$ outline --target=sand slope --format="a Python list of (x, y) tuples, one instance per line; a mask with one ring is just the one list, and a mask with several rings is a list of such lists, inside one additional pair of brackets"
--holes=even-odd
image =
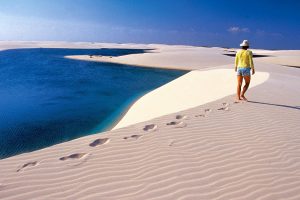
[[(244, 103), (234, 103), (232, 95), (193, 108), (159, 117), (151, 120), (108, 132), (85, 137), (38, 151), (12, 157), (0, 161), (0, 199), (130, 199), (168, 199), (215, 200), (242, 199), (279, 200), (300, 199), (300, 123), (300, 90), (298, 86), (300, 82), (300, 71), (295, 68), (287, 68), (274, 64), (257, 63), (256, 67), (258, 71), (270, 73), (269, 79), (265, 82), (250, 89), (247, 97), (252, 101)], [(178, 92), (184, 92), (179, 87)]]
[[(126, 114), (114, 128), (115, 129), (125, 127), (140, 122), (150, 120), (156, 117), (165, 115), (195, 107), (210, 102), (214, 101), (235, 93), (236, 80), (232, 78), (234, 71), (231, 69), (212, 69), (214, 70), (201, 71), (195, 70), (188, 73), (141, 97), (138, 101), (133, 104)], [(257, 72), (251, 83), (251, 87), (253, 87), (263, 83), (269, 78), (269, 74), (265, 72)]]

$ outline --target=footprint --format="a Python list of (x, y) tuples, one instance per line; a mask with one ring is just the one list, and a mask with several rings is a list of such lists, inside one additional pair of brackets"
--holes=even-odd
[(18, 172), (24, 169), (29, 167), (33, 167), (39, 164), (37, 163), (39, 162), (35, 161), (33, 162), (29, 162), (25, 164), (16, 171)]
[(166, 124), (167, 125), (175, 125), (179, 124), (179, 122), (173, 121)]
[(195, 115), (195, 117), (205, 117), (205, 115), (203, 114), (198, 114), (200, 115)]
[(227, 107), (222, 107), (216, 110), (221, 110), (228, 111), (230, 109)]
[(221, 104), (223, 105), (221, 106), (228, 107), (229, 105), (229, 103), (225, 102)]
[(179, 122), (173, 121), (166, 124), (167, 125), (171, 125), (176, 127), (174, 128), (182, 128), (187, 126), (187, 124), (183, 122)]
[(0, 183), (0, 191), (6, 188), (8, 186), (2, 183)]
[(207, 113), (211, 112), (213, 110), (209, 109), (205, 109), (204, 112)]
[(71, 154), (71, 155), (59, 158), (59, 160), (64, 161), (70, 159), (79, 159), (83, 158), (88, 154), (86, 153), (74, 153), (76, 154)]
[(157, 130), (157, 125), (153, 124), (149, 124), (151, 125), (147, 125), (142, 129), (145, 131), (153, 131)]
[(110, 139), (108, 138), (103, 138), (101, 139), (97, 139), (93, 141), (93, 142), (88, 145), (92, 147), (96, 147), (96, 146), (108, 143)]
[(141, 137), (143, 136), (141, 135), (132, 135), (128, 137), (127, 136), (122, 139), (128, 140), (126, 139), (135, 139), (136, 140), (140, 138)]
[(236, 100), (232, 103), (237, 104), (242, 104), (248, 102), (246, 101), (238, 100), (240, 101)]
[(187, 124), (183, 122), (178, 122), (180, 123), (176, 124), (175, 128), (183, 128), (187, 126)]
[(176, 119), (180, 120), (189, 118), (185, 115), (176, 115)]
[(173, 146), (175, 143), (175, 141), (170, 141), (168, 145), (169, 146)]

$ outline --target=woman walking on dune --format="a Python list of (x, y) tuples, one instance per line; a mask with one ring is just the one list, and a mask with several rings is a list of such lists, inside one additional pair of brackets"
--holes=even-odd
[[(242, 49), (241, 50), (237, 52), (235, 59), (235, 70), (237, 73), (237, 93), (236, 100), (238, 101), (243, 100), (248, 101), (246, 97), (245, 98), (245, 94), (250, 84), (251, 78), (251, 69), (254, 76), (255, 72), (253, 60), (253, 56), (252, 51), (248, 50), (249, 46), (249, 42), (245, 39), (240, 45)], [(243, 79), (245, 82), (245, 84), (242, 91), (241, 90)]]

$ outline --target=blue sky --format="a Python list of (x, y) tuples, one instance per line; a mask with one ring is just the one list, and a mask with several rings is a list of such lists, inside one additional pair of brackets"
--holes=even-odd
[(280, 49), (299, 49), (300, 43), (300, 1), (295, 0), (190, 0), (0, 0), (0, 40), (42, 40), (104, 42), (133, 43), (151, 43), (184, 44), (200, 46), (212, 46), (237, 47), (243, 38), (250, 40), (253, 48)]

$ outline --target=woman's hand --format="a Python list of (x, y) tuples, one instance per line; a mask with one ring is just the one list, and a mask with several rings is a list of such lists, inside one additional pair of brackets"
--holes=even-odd
[(255, 69), (253, 67), (252, 69), (252, 75), (256, 74), (255, 73)]
[(235, 67), (235, 72), (237, 72), (237, 67)]

